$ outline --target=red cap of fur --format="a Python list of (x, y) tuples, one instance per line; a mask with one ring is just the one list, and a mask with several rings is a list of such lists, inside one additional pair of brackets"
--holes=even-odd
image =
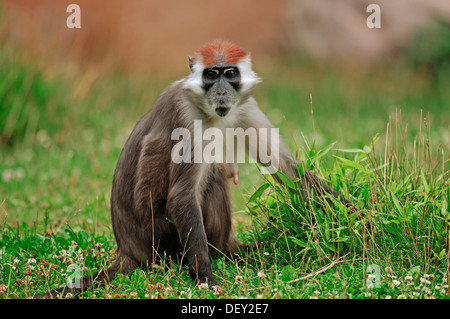
[(195, 57), (201, 57), (204, 66), (212, 66), (220, 62), (232, 64), (237, 64), (240, 60), (248, 55), (248, 52), (231, 42), (226, 41), (222, 40), (214, 40), (206, 45), (202, 48), (196, 53)]

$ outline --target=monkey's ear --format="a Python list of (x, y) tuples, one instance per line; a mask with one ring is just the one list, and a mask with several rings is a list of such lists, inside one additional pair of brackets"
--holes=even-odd
[(194, 58), (191, 56), (188, 57), (189, 61), (189, 67), (191, 70), (192, 73), (193, 71), (193, 69), (192, 69), (194, 62)]

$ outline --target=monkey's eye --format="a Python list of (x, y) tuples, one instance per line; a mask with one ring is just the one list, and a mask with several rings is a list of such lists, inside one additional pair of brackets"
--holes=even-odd
[(231, 78), (235, 77), (237, 73), (235, 69), (234, 68), (230, 68), (225, 70), (224, 69), (224, 74), (227, 78)]
[(219, 75), (219, 71), (216, 69), (208, 69), (206, 72), (206, 77), (210, 79), (216, 79)]

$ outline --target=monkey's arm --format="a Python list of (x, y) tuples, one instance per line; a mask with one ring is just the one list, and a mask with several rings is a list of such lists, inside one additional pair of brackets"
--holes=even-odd
[[(293, 180), (300, 177), (298, 185), (301, 194), (307, 202), (311, 193), (311, 189), (314, 189), (315, 193), (320, 197), (326, 194), (329, 194), (340, 200), (347, 207), (351, 206), (351, 203), (324, 182), (312, 172), (305, 168), (304, 175), (300, 176), (298, 170), (299, 164), (294, 158), (280, 136), (276, 133), (272, 131), (275, 136), (270, 136), (272, 142), (267, 144), (267, 154), (270, 154), (271, 166), (276, 169), (270, 172), (278, 182), (283, 183), (275, 171), (279, 170)], [(246, 144), (248, 153), (258, 161), (263, 167), (268, 161), (262, 163), (261, 159), (262, 157), (260, 153), (261, 149), (259, 148), (261, 139), (263, 144), (270, 138), (265, 134), (266, 130), (260, 130), (260, 128), (266, 128), (269, 133), (273, 127), (272, 123), (260, 109), (255, 101), (251, 99), (246, 106), (245, 113), (242, 118), (242, 124), (245, 129), (252, 127), (256, 128), (258, 133), (258, 142), (256, 145)]]

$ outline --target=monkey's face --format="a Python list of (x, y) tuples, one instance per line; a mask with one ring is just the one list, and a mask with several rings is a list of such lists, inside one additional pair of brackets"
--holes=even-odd
[(205, 68), (202, 75), (203, 88), (205, 92), (205, 96), (208, 104), (207, 106), (220, 117), (225, 117), (233, 107), (239, 104), (239, 92), (241, 84), (241, 76), (238, 68), (232, 65), (224, 66), (217, 66), (209, 68)]
[(189, 91), (188, 97), (192, 103), (210, 117), (231, 117), (231, 113), (243, 103), (251, 96), (253, 89), (260, 80), (257, 75), (253, 72), (251, 65), (250, 54), (241, 48), (230, 42), (219, 40), (215, 40), (201, 48), (193, 57), (189, 57), (189, 66), (192, 72), (183, 82), (183, 89)]

